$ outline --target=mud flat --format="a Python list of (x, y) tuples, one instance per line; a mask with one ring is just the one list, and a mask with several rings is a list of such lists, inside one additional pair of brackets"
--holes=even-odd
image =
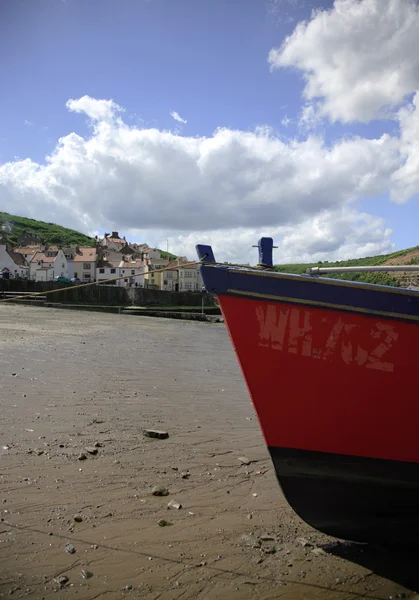
[[(77, 598), (81, 600), (135, 598), (151, 600), (295, 599), (410, 598), (418, 588), (417, 552), (406, 548), (389, 549), (338, 543), (306, 526), (289, 508), (281, 494), (224, 325), (139, 317), (131, 320), (117, 315), (0, 304), (0, 597), (46, 599)], [(144, 436), (145, 428), (170, 434), (166, 439)], [(182, 508), (166, 508), (171, 500)]]

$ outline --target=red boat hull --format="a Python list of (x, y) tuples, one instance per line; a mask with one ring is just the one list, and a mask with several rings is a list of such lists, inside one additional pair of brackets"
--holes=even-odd
[(419, 448), (417, 430), (419, 409), (416, 397), (417, 345), (419, 338), (419, 323), (308, 305), (300, 306), (290, 302), (251, 298), (219, 293), (218, 299), (270, 452), (280, 484), (289, 503), (302, 518), (317, 529), (338, 537), (360, 541), (399, 541), (402, 530), (419, 533)]

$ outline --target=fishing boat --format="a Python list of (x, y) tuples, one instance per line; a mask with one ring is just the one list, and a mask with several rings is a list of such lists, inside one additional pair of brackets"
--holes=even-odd
[[(256, 268), (216, 263), (212, 248), (204, 244), (196, 247), (201, 264), (201, 273), (207, 291), (216, 295), (267, 445), (283, 494), (296, 513), (313, 528), (332, 536), (351, 541), (396, 543), (419, 534), (419, 407), (418, 396), (419, 292), (414, 290), (321, 277), (332, 272), (344, 272), (342, 268), (315, 268), (302, 275), (277, 272), (273, 269), (273, 239), (264, 237), (259, 242), (259, 263)], [(346, 269), (375, 271), (418, 270), (417, 266), (382, 266)]]

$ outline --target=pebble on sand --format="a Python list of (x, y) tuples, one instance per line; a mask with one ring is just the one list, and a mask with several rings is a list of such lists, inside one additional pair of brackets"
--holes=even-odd
[(74, 517), (74, 521), (78, 523), (80, 523), (84, 520), (83, 519), (81, 515), (75, 515)]
[(176, 501), (175, 500), (171, 500), (168, 504), (168, 509), (181, 509), (182, 507), (182, 505)]
[(161, 439), (166, 439), (169, 437), (169, 433), (165, 431), (153, 430), (149, 429), (145, 429), (143, 432), (144, 436), (152, 438)]
[(89, 578), (93, 577), (93, 573), (90, 572), (84, 569), (82, 569), (81, 572), (82, 577), (85, 579), (91, 579)]
[(81, 452), (78, 457), (78, 460), (81, 461), (86, 460), (87, 458), (86, 454), (82, 452)]
[(97, 455), (98, 453), (98, 448), (96, 447), (86, 447), (85, 449), (87, 453), (88, 453), (92, 455)]
[(238, 459), (242, 464), (246, 465), (250, 465), (251, 463), (251, 462), (247, 457), (243, 456), (242, 457), (238, 457)]
[(158, 525), (161, 527), (171, 526), (172, 524), (172, 523), (164, 519), (161, 519), (158, 521)]
[(58, 577), (54, 580), (61, 586), (59, 587), (63, 587), (69, 582), (69, 578), (67, 576), (63, 575), (62, 575)]
[(75, 548), (72, 544), (68, 543), (65, 548), (68, 553), (73, 554), (77, 551), (76, 550)]
[(169, 495), (169, 490), (163, 486), (154, 486), (152, 490), (152, 494), (155, 496), (165, 496)]

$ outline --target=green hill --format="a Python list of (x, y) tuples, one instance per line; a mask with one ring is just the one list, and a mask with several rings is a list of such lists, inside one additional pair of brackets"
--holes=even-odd
[[(304, 274), (309, 267), (336, 267), (377, 266), (389, 263), (390, 261), (394, 264), (417, 264), (417, 259), (413, 259), (403, 262), (403, 257), (407, 255), (419, 250), (419, 247), (414, 247), (389, 254), (363, 258), (332, 262), (326, 261), (320, 261), (316, 263), (279, 264), (275, 265), (275, 270), (287, 273)], [(399, 278), (394, 277), (386, 273), (376, 273), (341, 273), (325, 275), (321, 276), (326, 277), (386, 285), (397, 287), (400, 286)]]
[[(95, 242), (94, 239), (79, 232), (53, 223), (49, 223), (29, 218), (13, 215), (0, 211), (0, 235), (1, 233), (1, 225), (6, 222), (10, 223), (13, 227), (12, 232), (6, 236), (12, 244), (16, 244), (17, 238), (25, 231), (37, 234), (45, 245), (58, 245), (67, 246), (71, 244), (75, 244), (85, 247), (94, 246)], [(174, 260), (178, 257), (171, 253), (164, 251), (160, 251), (163, 259)]]
[(8, 222), (12, 224), (13, 230), (7, 237), (12, 244), (15, 244), (19, 235), (25, 231), (34, 233), (38, 235), (43, 243), (47, 245), (61, 245), (66, 246), (70, 244), (76, 244), (82, 246), (94, 246), (94, 239), (79, 232), (53, 223), (48, 223), (24, 217), (8, 214), (10, 213), (0, 212), (0, 227), (4, 222)]

